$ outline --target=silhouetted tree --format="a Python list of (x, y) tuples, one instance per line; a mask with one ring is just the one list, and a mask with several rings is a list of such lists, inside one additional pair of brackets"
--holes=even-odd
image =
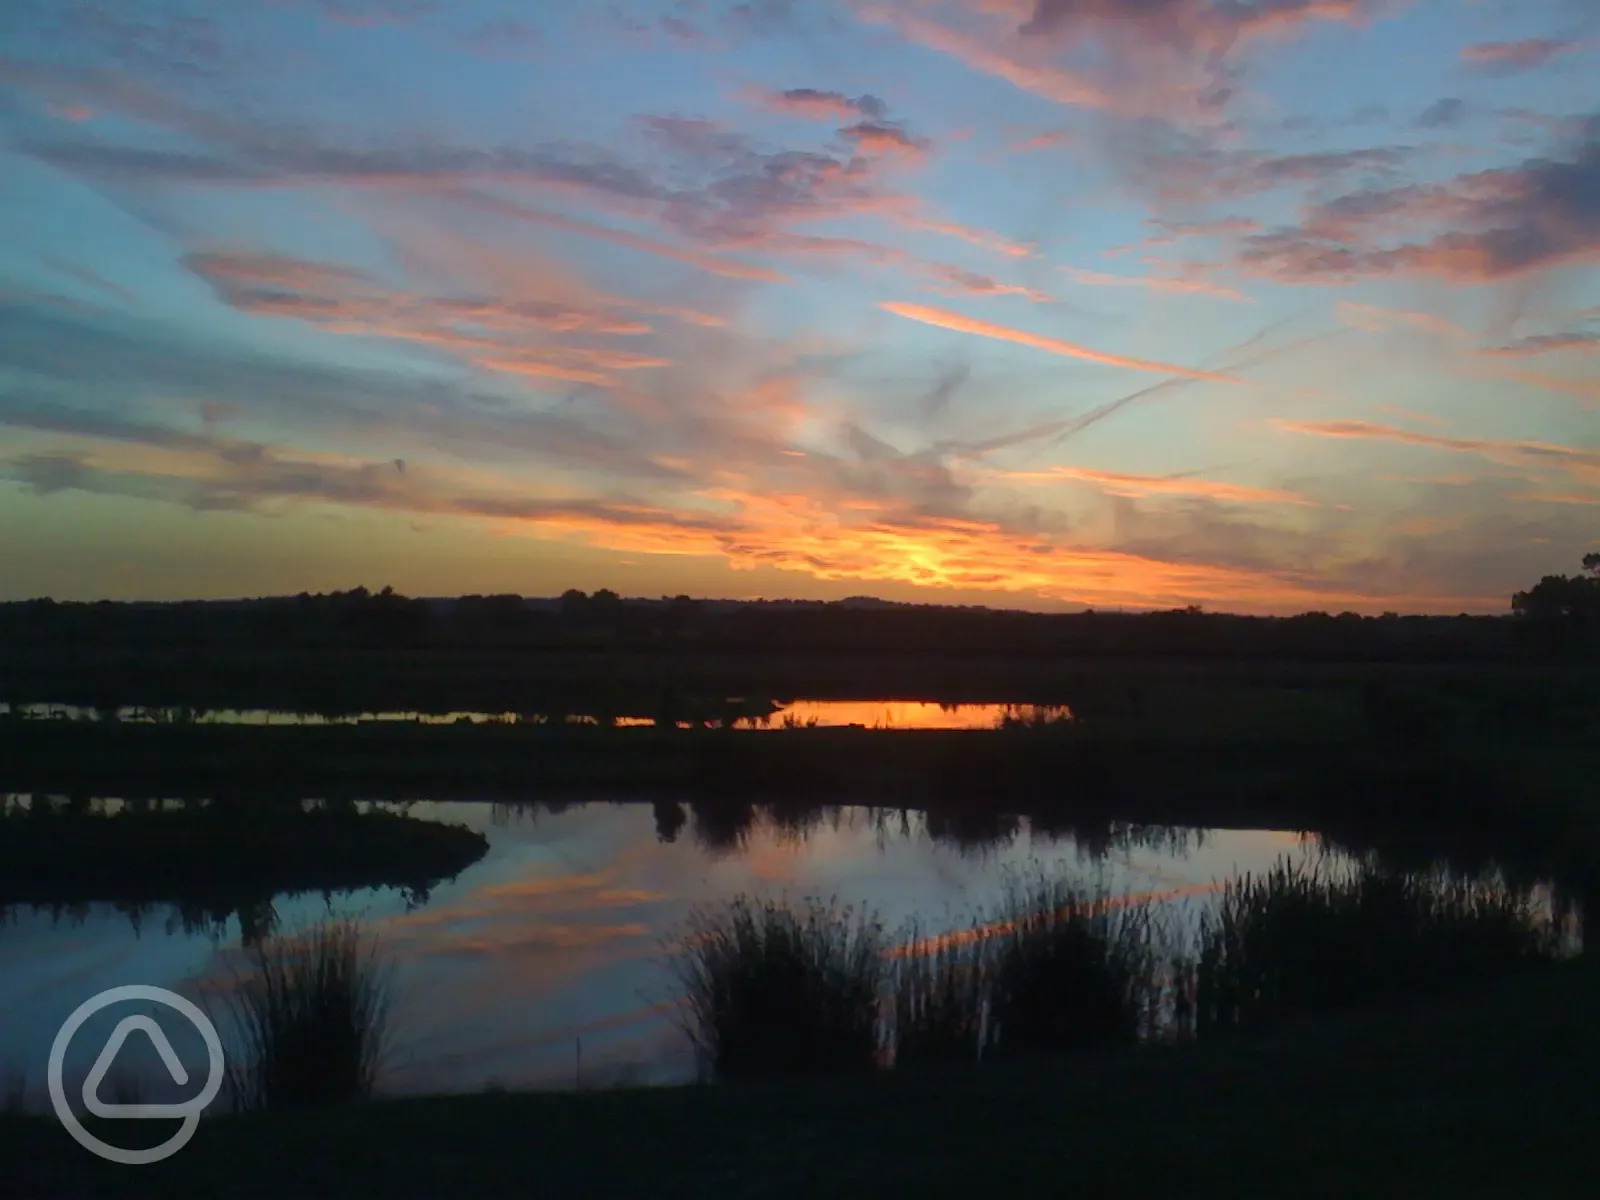
[(1600, 616), (1600, 554), (1587, 554), (1582, 561), (1587, 574), (1571, 576), (1547, 575), (1528, 591), (1516, 593), (1512, 601), (1513, 611), (1523, 617), (1543, 621), (1559, 620), (1586, 621)]

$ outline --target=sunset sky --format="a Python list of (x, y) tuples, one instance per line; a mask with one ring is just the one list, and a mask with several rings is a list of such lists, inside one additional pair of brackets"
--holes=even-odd
[(883, 597), (1043, 609), (1190, 604), (1242, 611), (1503, 611), (1512, 592), (1600, 547), (1600, 12), (1592, 0), (4, 0), (0, 19), (0, 599), (224, 597), (390, 584), (410, 594), (612, 588), (626, 595)]

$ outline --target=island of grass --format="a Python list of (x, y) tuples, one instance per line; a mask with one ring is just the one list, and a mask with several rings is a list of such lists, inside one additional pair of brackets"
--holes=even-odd
[(36, 795), (26, 805), (11, 803), (0, 814), (0, 909), (18, 905), (69, 912), (100, 901), (135, 914), (158, 905), (172, 905), (190, 926), (204, 927), (237, 915), (246, 939), (269, 930), (273, 896), (305, 892), (341, 892), (391, 886), (419, 899), (481, 858), (488, 848), (484, 835), (466, 828), (382, 810), (360, 811), (347, 804), (307, 808), (299, 803), (190, 802), (178, 805), (126, 804), (112, 814), (92, 810), (80, 799)]

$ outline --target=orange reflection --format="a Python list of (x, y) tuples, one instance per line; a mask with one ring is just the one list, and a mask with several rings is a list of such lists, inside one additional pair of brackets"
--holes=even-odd
[[(897, 958), (924, 955), (942, 948), (971, 944), (1012, 931), (1018, 923), (1012, 921), (997, 921), (933, 936), (892, 948), (886, 952), (886, 957)], [(1215, 882), (1165, 890), (1128, 893), (1080, 907), (1084, 911), (1109, 911), (1138, 904), (1163, 902), (1190, 896), (1211, 894), (1221, 890), (1225, 884)], [(1075, 910), (1063, 907), (1057, 915), (1066, 915)]]
[(1048, 717), (1070, 716), (1070, 710), (1064, 706), (1037, 708), (1033, 706), (994, 704), (941, 705), (937, 703), (893, 700), (841, 701), (796, 700), (771, 717), (771, 723), (828, 726), (860, 725), (868, 728), (957, 730), (962, 729), (993, 729), (1006, 717), (1026, 717), (1038, 714)]

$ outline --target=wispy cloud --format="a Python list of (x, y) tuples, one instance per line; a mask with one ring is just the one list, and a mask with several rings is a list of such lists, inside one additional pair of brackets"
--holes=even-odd
[(1508, 74), (1538, 69), (1561, 55), (1575, 51), (1581, 44), (1577, 39), (1557, 38), (1531, 38), (1515, 41), (1484, 42), (1468, 45), (1461, 50), (1461, 61), (1474, 68), (1500, 74)]
[[(1346, 194), (1320, 206), (1302, 225), (1247, 237), (1239, 260), (1246, 269), (1290, 282), (1331, 282), (1405, 274), (1429, 274), (1463, 282), (1493, 281), (1558, 266), (1593, 261), (1600, 252), (1600, 119), (1592, 119), (1568, 157), (1531, 159), (1520, 167), (1463, 174), (1443, 185), (1414, 185)], [(1431, 221), (1448, 223), (1446, 229), (1422, 240), (1373, 245), (1392, 229)]]
[(1196, 277), (1158, 275), (1154, 276), (1123, 276), (1065, 267), (1064, 271), (1074, 282), (1088, 286), (1113, 287), (1127, 287), (1176, 294), (1205, 295), (1238, 302), (1250, 302), (1251, 298), (1233, 288)]
[(1600, 483), (1600, 452), (1546, 442), (1459, 438), (1360, 421), (1298, 421), (1278, 420), (1273, 423), (1283, 431), (1327, 438), (1387, 441), (1406, 445), (1481, 456), (1499, 463), (1523, 467), (1557, 469)]
[(1133, 370), (1181, 376), (1192, 379), (1228, 383), (1240, 382), (1235, 376), (1101, 352), (1070, 342), (967, 317), (949, 311), (912, 304), (884, 302), (879, 307), (896, 315), (928, 325), (1038, 349), (1050, 353)]
[(867, 93), (853, 98), (840, 92), (801, 87), (777, 91), (761, 88), (751, 88), (742, 93), (751, 102), (768, 110), (819, 121), (854, 121), (862, 119), (881, 119), (886, 115), (887, 107), (883, 101)]
[(1011, 295), (1022, 297), (1035, 303), (1047, 304), (1053, 303), (1055, 298), (1039, 290), (1020, 285), (1001, 283), (986, 275), (950, 265), (940, 265), (935, 268), (941, 290), (954, 295), (1000, 296)]
[(1600, 352), (1600, 332), (1579, 331), (1553, 334), (1530, 335), (1500, 346), (1487, 349), (1484, 353), (1498, 357), (1526, 357), (1566, 351), (1581, 352)]
[(1109, 495), (1131, 498), (1172, 497), (1196, 498), (1220, 502), (1247, 504), (1280, 504), (1315, 507), (1315, 502), (1293, 491), (1253, 487), (1184, 475), (1155, 476), (1112, 472), (1079, 467), (1059, 465), (1035, 471), (1006, 472), (1007, 477), (1040, 481), (1062, 480), (1090, 484)]
[(1074, 144), (1077, 140), (1072, 131), (1063, 129), (1047, 131), (1009, 143), (1007, 149), (1014, 153), (1030, 153)]
[(222, 301), (243, 312), (299, 319), (333, 332), (390, 338), (454, 354), (483, 369), (530, 377), (611, 386), (617, 382), (615, 373), (668, 366), (671, 360), (591, 341), (577, 344), (552, 335), (627, 336), (651, 334), (652, 325), (611, 305), (589, 306), (540, 298), (423, 295), (393, 289), (356, 272), (274, 255), (199, 253), (187, 256), (185, 265), (212, 284)]

